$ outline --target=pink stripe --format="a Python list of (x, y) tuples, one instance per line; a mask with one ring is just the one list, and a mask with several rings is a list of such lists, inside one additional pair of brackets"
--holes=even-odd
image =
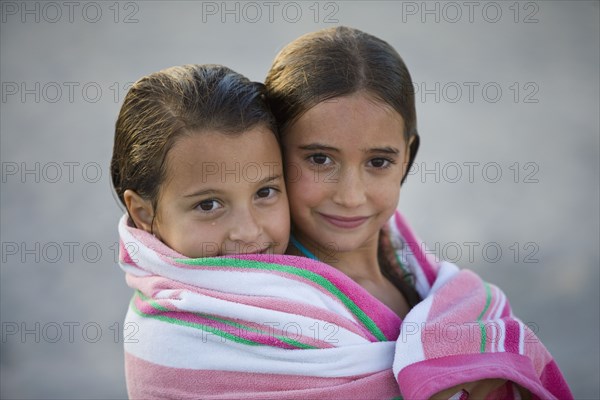
[[(260, 304), (261, 307), (272, 309), (275, 303), (284, 305), (282, 310), (296, 314), (307, 316), (328, 321), (336, 320), (339, 325), (373, 342), (378, 341), (367, 328), (362, 325), (358, 319), (354, 321), (340, 315), (321, 308), (303, 304), (301, 309), (297, 302), (283, 299), (273, 302), (267, 297), (259, 298), (255, 296), (251, 297), (248, 296), (238, 295), (248, 299), (243, 299), (242, 304)], [(309, 279), (293, 274), (277, 271), (270, 271), (269, 274), (276, 275), (286, 279), (296, 281), (309, 286), (321, 293), (347, 310), (350, 315), (353, 312), (337, 297), (320, 285)], [(249, 273), (263, 273), (263, 270), (250, 270)], [(291, 265), (289, 260), (285, 263), (280, 262), (277, 264)], [(255, 259), (254, 255), (247, 259)], [(358, 303), (358, 307), (364, 310)], [(351, 300), (353, 299), (345, 293)], [(303, 312), (304, 307), (307, 311)]]
[[(349, 285), (344, 289), (332, 282), (336, 286), (375, 322), (389, 340), (394, 340), (398, 337), (401, 321), (397, 315), (363, 288), (337, 270), (325, 264), (317, 262), (319, 268), (323, 265), (350, 280), (354, 288)], [(267, 271), (271, 275), (276, 275), (308, 285), (335, 301), (352, 313), (337, 297), (317, 283), (298, 275), (279, 271)], [(239, 272), (240, 268), (232, 267), (222, 267), (200, 266), (174, 263), (172, 259), (159, 255), (166, 263), (170, 263), (175, 267), (184, 269), (218, 271), (232, 271)], [(350, 321), (336, 315), (335, 317), (345, 328), (362, 336), (373, 342), (378, 340), (370, 332), (357, 321), (356, 326), (352, 326)], [(291, 258), (302, 260), (302, 262), (315, 262), (309, 259), (292, 256), (279, 256), (278, 264), (286, 265), (308, 270), (313, 268), (305, 268), (292, 262)], [(236, 258), (265, 262), (264, 255), (237, 255)], [(247, 273), (266, 273), (261, 269), (243, 269)], [(298, 315), (298, 306), (289, 301), (288, 309), (294, 310)], [(178, 285), (173, 280), (169, 285), (164, 287), (172, 289)], [(202, 293), (197, 287), (187, 286), (195, 292)], [(318, 274), (331, 281), (328, 274)], [(368, 309), (372, 310), (372, 315), (369, 315)], [(272, 255), (267, 255), (272, 262)], [(322, 310), (315, 307), (313, 310)], [(331, 313), (330, 319), (335, 314)]]
[(490, 284), (490, 293), (491, 295), (490, 304), (487, 311), (484, 315), (482, 319), (487, 320), (495, 319), (494, 315), (496, 314), (499, 307), (501, 303), (501, 299), (499, 296), (499, 289), (495, 286)]
[[(314, 272), (328, 280), (369, 316), (389, 340), (396, 340), (399, 334), (401, 319), (391, 310), (354, 281), (338, 270), (326, 264), (306, 258), (283, 255), (235, 255), (235, 258), (286, 265)], [(206, 267), (175, 263), (172, 258), (186, 258), (168, 247), (148, 233), (130, 226), (124, 227), (138, 240), (149, 249), (153, 251), (165, 262), (179, 268), (189, 269), (232, 270), (227, 268)], [(314, 283), (302, 280), (330, 296), (329, 292)], [(296, 275), (283, 273), (282, 276), (298, 280), (304, 279)], [(265, 272), (258, 269), (257, 272)], [(255, 270), (245, 270), (250, 272)]]
[(230, 399), (235, 398), (248, 400), (263, 399), (357, 399), (389, 399), (400, 396), (397, 384), (390, 369), (373, 374), (340, 378), (326, 378), (307, 376), (268, 374), (228, 371), (197, 370), (165, 367), (140, 359), (126, 352), (125, 357), (126, 378), (129, 397), (133, 399), (163, 399), (167, 398), (188, 399)]
[(436, 272), (437, 268), (434, 267), (435, 263), (432, 262), (422, 250), (421, 246), (422, 242), (416, 238), (412, 231), (409, 227), (403, 216), (397, 211), (395, 214), (395, 221), (400, 232), (405, 241), (408, 245), (413, 255), (420, 265), (420, 267), (427, 279), (430, 286), (432, 285), (436, 278)]
[(544, 369), (546, 368), (549, 363), (553, 362), (552, 356), (546, 349), (534, 332), (525, 324), (523, 332), (523, 354), (532, 360), (535, 369), (541, 374)]
[[(291, 314), (299, 315), (324, 321), (323, 326), (319, 326), (319, 338), (327, 338), (328, 331), (324, 325), (330, 323), (338, 326), (356, 334), (372, 342), (378, 340), (360, 324), (354, 323), (350, 320), (332, 311), (310, 305), (304, 304), (300, 305), (296, 302), (284, 299), (271, 297), (262, 297), (247, 295), (233, 294), (207, 289), (202, 289), (198, 287), (167, 279), (159, 276), (145, 277), (136, 277), (129, 274), (126, 278), (129, 286), (139, 289), (148, 297), (153, 297), (159, 292), (164, 289), (174, 289), (185, 290), (192, 292), (223, 300)], [(179, 294), (173, 293), (170, 298), (176, 298)]]
[(470, 271), (462, 269), (457, 276), (439, 289), (433, 299), (425, 325), (421, 325), (421, 335), (425, 356), (429, 358), (443, 357), (449, 354), (463, 354), (476, 353), (480, 352), (481, 334), (479, 326), (475, 322), (485, 305), (485, 291), (478, 276)]
[[(155, 301), (163, 307), (167, 308), (172, 311), (161, 311), (156, 309), (149, 304), (136, 296), (135, 304), (138, 309), (145, 314), (157, 315), (189, 323), (202, 325), (210, 329), (203, 329), (211, 335), (210, 327), (230, 334), (237, 337), (264, 345), (289, 349), (297, 349), (297, 346), (288, 343), (276, 337), (276, 335), (310, 345), (319, 348), (331, 348), (335, 346), (326, 341), (316, 340), (293, 329), (289, 329), (284, 331), (275, 327), (263, 325), (243, 320), (235, 319), (217, 315), (214, 317), (240, 324), (242, 327), (237, 327), (193, 313), (178, 311), (173, 304), (168, 301), (161, 299)], [(260, 332), (252, 331), (253, 328)]]
[[(143, 230), (135, 228), (128, 219), (127, 215), (124, 215), (118, 224), (121, 224), (128, 232), (132, 236), (143, 245), (154, 252), (170, 257), (177, 258), (182, 258), (183, 256), (166, 245), (151, 234)], [(134, 245), (136, 243), (131, 243)]]
[(540, 377), (541, 381), (557, 398), (562, 399), (573, 399), (573, 396), (564, 378), (562, 373), (554, 360), (551, 360), (546, 366), (543, 370)]
[[(142, 300), (139, 296), (135, 296), (134, 301), (135, 307), (141, 312), (145, 314), (152, 315), (162, 315), (167, 312), (157, 309), (148, 303)], [(154, 300), (157, 304), (170, 310), (173, 308), (168, 300), (161, 299), (159, 300)]]
[[(155, 310), (147, 304), (143, 304), (137, 307), (143, 312), (147, 314), (159, 315), (165, 317), (181, 321), (205, 326), (208, 329), (201, 329), (209, 335), (218, 335), (209, 329), (213, 328), (217, 330), (226, 332), (234, 336), (260, 344), (274, 347), (278, 347), (286, 349), (295, 349), (297, 348), (280, 340), (274, 336), (269, 334), (264, 334), (247, 330), (241, 330), (223, 323), (209, 319), (200, 317), (200, 316), (185, 312), (169, 311), (161, 311)], [(149, 308), (154, 312), (146, 312)]]
[[(200, 317), (200, 316), (185, 312), (169, 312), (162, 314), (167, 317), (196, 324), (204, 325), (217, 330), (226, 332), (236, 337), (267, 346), (277, 347), (287, 349), (296, 349), (296, 347), (281, 340), (268, 332), (266, 333), (255, 332), (250, 330), (241, 329), (210, 319)], [(209, 329), (208, 334), (212, 333)]]
[(125, 246), (125, 244), (121, 238), (119, 241), (119, 260), (120, 262), (142, 270), (144, 270), (137, 263), (138, 259), (131, 256), (128, 250), (127, 246)]
[[(506, 298), (505, 305), (501, 313), (500, 318), (507, 318), (511, 316), (511, 309), (510, 305), (509, 300), (510, 299)], [(504, 294), (503, 295), (504, 297)]]
[(510, 319), (505, 321), (505, 340), (504, 347), (506, 352), (514, 353), (519, 354), (520, 330), (520, 326), (518, 321)]
[(135, 266), (136, 266), (135, 262), (132, 259), (129, 254), (122, 240), (119, 240), (119, 258), (121, 262)]
[(296, 302), (284, 299), (272, 297), (262, 297), (230, 294), (208, 290), (200, 290), (199, 292), (212, 297), (269, 310), (273, 310), (319, 320), (335, 325), (354, 333), (372, 342), (377, 341), (375, 337), (360, 324), (355, 324), (346, 318), (338, 314), (325, 309), (305, 304), (300, 305)]
[[(399, 372), (398, 379), (403, 398), (428, 398), (441, 391), (466, 382), (474, 382), (479, 380), (496, 378), (511, 381), (530, 391), (535, 396), (542, 399), (572, 399), (565, 382), (561, 380), (547, 383), (540, 380), (533, 367), (530, 359), (521, 355), (509, 353), (482, 353), (478, 354), (457, 355), (428, 360), (409, 365)], [(564, 393), (569, 395), (555, 397), (556, 393)], [(543, 387), (546, 383), (548, 388)]]
[[(369, 316), (389, 340), (395, 340), (398, 338), (400, 327), (402, 321), (394, 312), (372, 295), (365, 289), (339, 270), (324, 263), (303, 257), (274, 255), (268, 255), (272, 262), (279, 264), (286, 265), (309, 271), (321, 276), (330, 282), (337, 288)], [(259, 261), (265, 261), (260, 258), (265, 256), (259, 255), (239, 255), (235, 258)], [(314, 285), (314, 283), (296, 275), (283, 274), (286, 278), (300, 279), (304, 282)], [(322, 288), (320, 285), (314, 286), (331, 297), (331, 293)]]

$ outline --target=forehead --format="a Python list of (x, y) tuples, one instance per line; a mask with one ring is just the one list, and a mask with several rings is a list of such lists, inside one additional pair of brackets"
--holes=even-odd
[(239, 182), (242, 174), (253, 169), (268, 169), (273, 172), (281, 170), (281, 156), (280, 149), (274, 134), (267, 127), (259, 127), (237, 134), (230, 135), (217, 131), (209, 131), (195, 132), (178, 138), (167, 155), (166, 164), (167, 177), (166, 184), (187, 185), (193, 183), (214, 181), (218, 183), (224, 183)]
[(342, 142), (347, 144), (372, 141), (404, 141), (404, 121), (401, 115), (389, 105), (365, 93), (356, 93), (349, 96), (336, 97), (319, 103), (307, 111), (294, 123), (288, 129), (284, 137), (285, 141), (293, 140), (293, 141), (318, 138)]

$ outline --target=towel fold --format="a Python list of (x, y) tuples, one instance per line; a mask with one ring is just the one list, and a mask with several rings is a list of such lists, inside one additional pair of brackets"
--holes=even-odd
[(535, 397), (569, 399), (573, 397), (555, 362), (534, 333), (513, 314), (503, 293), (471, 272), (445, 262), (437, 263), (430, 259), (402, 216), (398, 213), (389, 221), (388, 230), (398, 264), (412, 274), (415, 286), (423, 300), (402, 319), (350, 278), (329, 265), (303, 257), (276, 255), (246, 255), (193, 259), (178, 254), (151, 235), (130, 225), (126, 215), (119, 221), (120, 265), (125, 272), (128, 285), (135, 290), (126, 318), (124, 336), (127, 387), (130, 398), (225, 399), (392, 399), (397, 398), (422, 399), (459, 384), (489, 378), (505, 378), (508, 383), (495, 392), (500, 399), (513, 392), (511, 381), (530, 391)]

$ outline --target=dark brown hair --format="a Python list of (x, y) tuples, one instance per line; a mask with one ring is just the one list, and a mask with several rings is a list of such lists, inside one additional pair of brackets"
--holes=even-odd
[(111, 176), (114, 190), (124, 206), (124, 190), (131, 189), (143, 198), (150, 200), (156, 210), (159, 188), (165, 177), (166, 167), (165, 162), (167, 154), (177, 138), (182, 135), (203, 130), (214, 130), (229, 134), (238, 134), (262, 123), (276, 133), (275, 121), (267, 105), (264, 94), (264, 85), (254, 82), (224, 66), (216, 65), (184, 65), (169, 68), (146, 76), (135, 82), (126, 95), (116, 123), (113, 153), (111, 164)]
[[(364, 92), (390, 106), (403, 117), (405, 125), (404, 136), (407, 141), (414, 136), (405, 174), (402, 179), (403, 183), (416, 155), (419, 145), (419, 139), (416, 123), (416, 111), (414, 97), (414, 89), (408, 69), (399, 55), (387, 42), (359, 30), (342, 26), (322, 30), (304, 35), (285, 46), (275, 59), (266, 77), (265, 84), (270, 105), (278, 124), (280, 133), (284, 135), (287, 128), (311, 108), (321, 102), (332, 98)], [(379, 264), (383, 274), (402, 292), (411, 307), (417, 304), (420, 300), (418, 293), (408, 281), (410, 277), (401, 272), (389, 259), (380, 242), (378, 253)]]
[(410, 156), (403, 182), (413, 162), (419, 146), (419, 137), (417, 131), (414, 89), (408, 69), (399, 55), (387, 42), (359, 30), (342, 26), (318, 31), (304, 35), (290, 43), (277, 55), (266, 77), (265, 84), (269, 101), (281, 133), (285, 134), (286, 129), (311, 108), (322, 101), (363, 91), (390, 106), (403, 117), (405, 125), (405, 140), (414, 137), (410, 150)]

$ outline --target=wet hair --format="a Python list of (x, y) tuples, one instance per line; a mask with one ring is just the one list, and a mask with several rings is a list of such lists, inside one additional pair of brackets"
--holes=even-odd
[[(325, 29), (304, 35), (285, 46), (276, 57), (266, 77), (265, 84), (270, 105), (278, 124), (281, 135), (308, 110), (323, 101), (334, 98), (359, 93), (364, 93), (388, 105), (402, 116), (404, 123), (404, 137), (406, 141), (414, 137), (405, 174), (401, 181), (404, 182), (416, 155), (419, 145), (413, 84), (408, 69), (399, 55), (388, 43), (374, 36), (353, 28), (341, 26)], [(411, 307), (420, 302), (420, 297), (410, 281), (410, 275), (404, 274), (389, 261), (383, 251), (380, 243), (378, 254), (378, 260), (382, 272), (404, 295)]]
[(276, 124), (265, 98), (263, 84), (254, 82), (224, 66), (216, 65), (183, 65), (162, 70), (144, 77), (135, 82), (126, 95), (116, 123), (113, 152), (110, 168), (113, 187), (121, 203), (125, 206), (124, 191), (130, 188), (143, 198), (150, 201), (156, 210), (160, 186), (165, 179), (167, 154), (179, 137), (205, 130), (217, 131), (225, 134), (236, 135), (263, 124), (276, 133)]
[(323, 101), (337, 97), (363, 92), (388, 105), (402, 116), (405, 124), (404, 136), (407, 141), (414, 136), (410, 149), (410, 154), (403, 183), (419, 148), (413, 83), (408, 69), (399, 55), (388, 43), (376, 37), (356, 29), (343, 26), (325, 29), (304, 35), (285, 46), (276, 57), (266, 78), (265, 83), (268, 98), (282, 135), (286, 129), (312, 107)]

